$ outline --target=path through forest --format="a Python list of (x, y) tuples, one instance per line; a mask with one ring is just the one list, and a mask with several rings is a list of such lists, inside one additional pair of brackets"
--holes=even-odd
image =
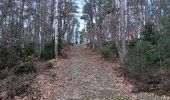
[(137, 94), (129, 93), (132, 89), (132, 85), (125, 81), (123, 77), (119, 75), (118, 71), (116, 69), (118, 66), (118, 64), (105, 61), (98, 55), (93, 51), (88, 49), (89, 48), (85, 48), (86, 47), (81, 45), (77, 46), (73, 46), (71, 51), (69, 55), (68, 59), (52, 60), (54, 64), (54, 68), (51, 69), (41, 74), (36, 78), (37, 82), (33, 84), (38, 88), (41, 94), (41, 100), (165, 100), (169, 99), (167, 98), (159, 97), (152, 94), (143, 93)]

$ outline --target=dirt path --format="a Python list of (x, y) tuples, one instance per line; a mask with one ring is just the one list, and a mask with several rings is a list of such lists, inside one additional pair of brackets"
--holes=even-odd
[(37, 81), (35, 85), (37, 87), (38, 87), (41, 94), (42, 95), (40, 99), (43, 100), (167, 100), (168, 98), (161, 97), (155, 96), (152, 94), (143, 94), (145, 93), (138, 94), (134, 94), (130, 93), (132, 86), (125, 81), (124, 82), (123, 77), (119, 76), (117, 72), (114, 68), (115, 68), (119, 65), (115, 63), (109, 63), (103, 60), (96, 54), (90, 50), (81, 46), (76, 46), (72, 48), (72, 51), (68, 59), (55, 60), (51, 61), (55, 64), (54, 68), (37, 77)]

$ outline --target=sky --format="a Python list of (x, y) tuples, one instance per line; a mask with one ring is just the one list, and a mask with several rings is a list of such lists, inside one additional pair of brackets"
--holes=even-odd
[(80, 18), (82, 15), (82, 8), (85, 3), (84, 0), (77, 0), (78, 5), (80, 9), (79, 10), (80, 13), (75, 15), (77, 16), (77, 17), (80, 23), (80, 30), (79, 28), (80, 32), (84, 27), (84, 21), (81, 19)]
[[(83, 14), (82, 13), (82, 9), (84, 4), (85, 4), (84, 0), (76, 0), (76, 2), (78, 5), (77, 6), (79, 7), (78, 12), (80, 12), (75, 14), (75, 15), (80, 23), (80, 27), (79, 30), (80, 32), (83, 28), (84, 30), (84, 20), (80, 19)], [(80, 36), (79, 34), (77, 41), (78, 39), (78, 43), (80, 43)], [(74, 42), (77, 42), (75, 40), (74, 38)]]

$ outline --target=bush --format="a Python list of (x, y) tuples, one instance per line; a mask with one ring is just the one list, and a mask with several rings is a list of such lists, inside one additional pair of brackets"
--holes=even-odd
[(34, 54), (35, 50), (34, 44), (30, 43), (31, 44), (27, 44), (23, 49), (25, 56), (28, 56)]
[(41, 53), (41, 59), (46, 60), (54, 58), (52, 45), (49, 44), (45, 46), (43, 51)]
[(110, 47), (113, 54), (115, 54), (118, 58), (118, 51), (116, 46), (115, 43), (111, 43)]
[(10, 55), (7, 49), (6, 48), (1, 46), (0, 49), (0, 70), (2, 70), (6, 68), (7, 66), (8, 60), (10, 57), (9, 58)]
[(144, 28), (144, 30), (141, 35), (141, 39), (144, 41), (147, 41), (151, 43), (152, 44), (156, 44), (158, 39), (160, 38), (158, 37), (160, 37), (158, 32), (156, 30), (153, 23), (150, 22), (146, 23), (146, 24)]
[(101, 53), (102, 57), (106, 59), (111, 59), (112, 57), (113, 56), (108, 48), (104, 47), (103, 49), (102, 47)]
[[(126, 57), (126, 63), (128, 67), (128, 70), (131, 70), (133, 72), (137, 71), (141, 72), (141, 70), (145, 70), (150, 69), (155, 70), (153, 69), (158, 69), (159, 67), (168, 68), (170, 63), (170, 37), (165, 34), (161, 34), (154, 31), (153, 25), (149, 23), (150, 24), (146, 24), (144, 31), (141, 35), (141, 40), (138, 40), (134, 46), (130, 47), (129, 47), (127, 56)], [(161, 37), (158, 37), (159, 36)]]
[(162, 66), (164, 66), (166, 68), (170, 68), (169, 66), (170, 64), (170, 44), (169, 46), (170, 42), (170, 38), (162, 38), (157, 42), (159, 43), (158, 47), (160, 52), (160, 57), (162, 61)]
[(2, 70), (8, 67), (8, 68), (12, 68), (16, 66), (17, 66), (18, 63), (26, 59), (24, 58), (26, 57), (34, 54), (35, 50), (34, 45), (32, 43), (28, 43), (30, 44), (26, 44), (24, 47), (18, 46), (7, 46), (9, 47), (5, 46), (0, 46), (0, 70)]
[(156, 46), (151, 44), (150, 42), (144, 41), (138, 41), (135, 47), (133, 47), (129, 48), (128, 53), (126, 57), (126, 60), (125, 60), (129, 70), (132, 71), (137, 72), (135, 71), (140, 72), (142, 72), (140, 71), (148, 68), (157, 68), (159, 65), (158, 61), (159, 61), (158, 51)]
[(0, 59), (3, 58), (8, 57), (9, 56), (9, 52), (8, 52), (7, 48), (6, 48), (2, 46), (0, 46)]
[(2, 70), (6, 68), (6, 64), (1, 62), (0, 65), (0, 70)]
[(29, 43), (25, 45), (23, 46), (25, 47), (21, 47), (21, 46), (17, 48), (17, 50), (19, 53), (20, 57), (26, 57), (34, 54), (35, 52), (35, 47), (33, 43)]
[(21, 66), (14, 71), (15, 74), (17, 75), (28, 74), (37, 72), (36, 66), (34, 64), (30, 63), (26, 64), (22, 66)]
[(102, 57), (106, 59), (106, 60), (110, 60), (116, 57), (118, 57), (118, 53), (116, 52), (118, 52), (116, 47), (114, 43), (110, 42), (111, 43), (104, 43), (103, 45), (103, 49), (102, 47), (100, 54), (101, 52)]

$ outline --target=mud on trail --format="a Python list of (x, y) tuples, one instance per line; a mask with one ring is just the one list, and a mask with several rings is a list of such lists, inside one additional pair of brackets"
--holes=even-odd
[(33, 82), (33, 86), (35, 89), (36, 87), (39, 92), (39, 97), (40, 98), (36, 97), (33, 99), (48, 100), (169, 100), (169, 98), (167, 97), (162, 97), (156, 96), (153, 94), (147, 93), (143, 93), (135, 94), (131, 93), (133, 86), (127, 82), (126, 82), (122, 76), (120, 76), (117, 70), (119, 64), (115, 62), (109, 62), (105, 61), (97, 54), (91, 50), (85, 47), (85, 46), (80, 45), (78, 46), (71, 47), (71, 50), (67, 59), (55, 59), (51, 61), (54, 65), (53, 69), (48, 70), (37, 76), (34, 83)]

